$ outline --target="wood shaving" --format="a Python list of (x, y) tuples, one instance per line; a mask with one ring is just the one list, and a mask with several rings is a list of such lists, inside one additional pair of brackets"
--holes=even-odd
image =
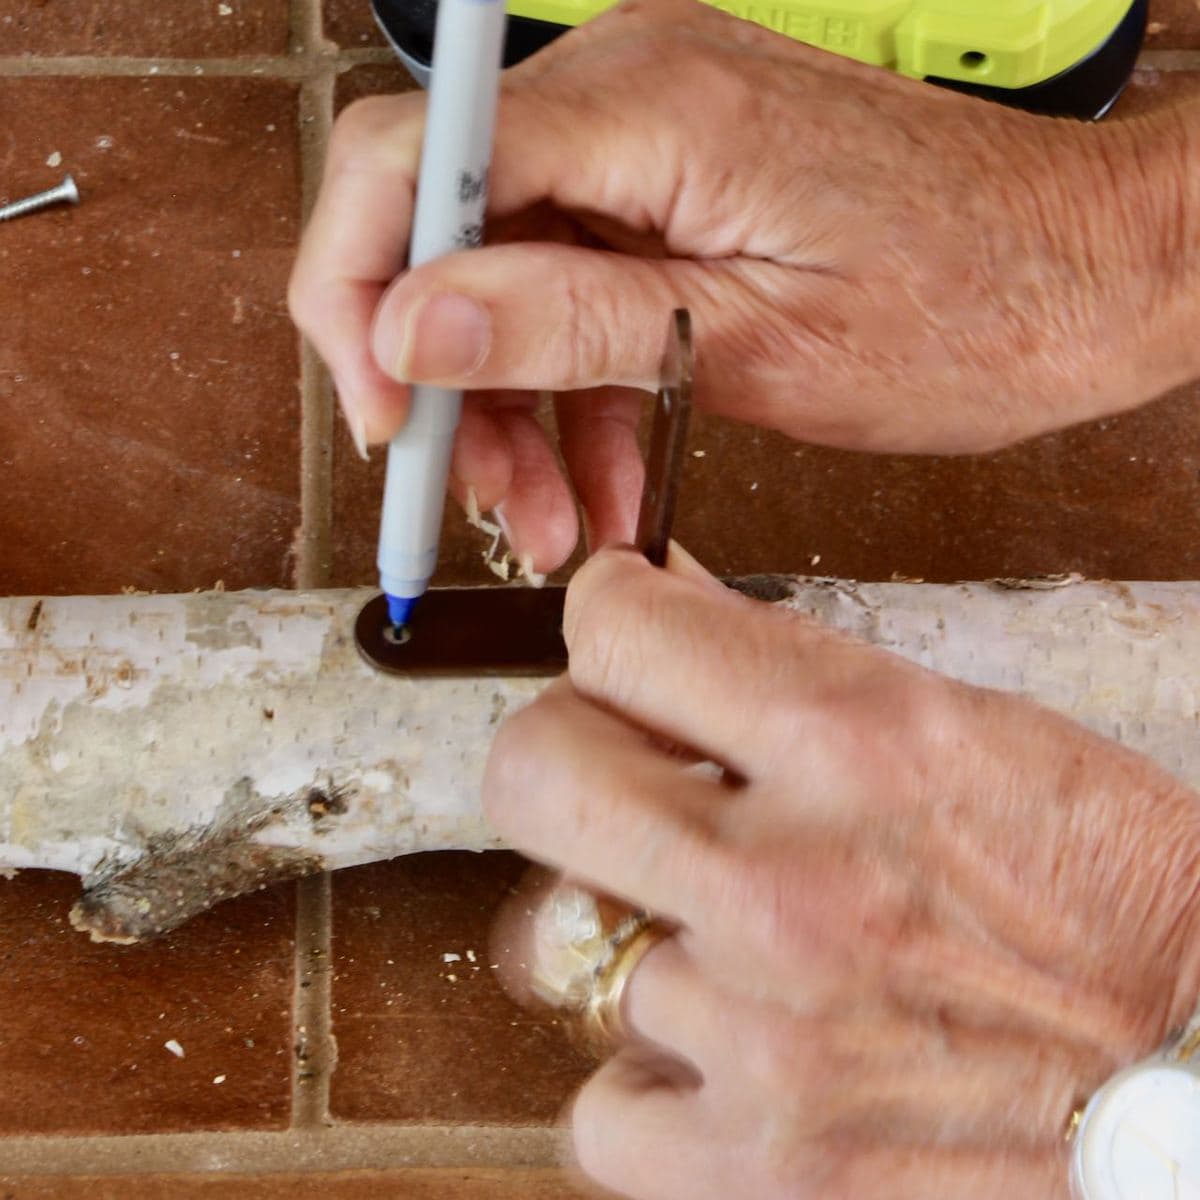
[(993, 578), (986, 581), (989, 585), (1008, 590), (1052, 590), (1076, 585), (1083, 582), (1085, 577), (1078, 573), (1036, 575), (1026, 578)]
[(477, 494), (474, 488), (469, 488), (466, 509), (466, 519), (468, 524), (480, 530), (488, 536), (492, 538), (492, 542), (482, 554), (484, 561), (489, 564), (497, 552), (502, 535), (501, 527), (496, 523), (485, 519), (482, 515), (479, 507)]
[(489, 544), (481, 553), (482, 560), (487, 568), (505, 583), (520, 578), (535, 589), (545, 586), (546, 575), (533, 569), (532, 555), (525, 553), (514, 561), (512, 550), (508, 547), (500, 548), (505, 535), (500, 524), (484, 517), (480, 511), (476, 490), (469, 488), (465, 513), (468, 524), (478, 529), (491, 539)]
[(527, 553), (521, 556), (519, 564), (519, 572), (529, 586), (536, 588), (542, 588), (546, 582), (546, 574), (533, 571), (532, 556)]

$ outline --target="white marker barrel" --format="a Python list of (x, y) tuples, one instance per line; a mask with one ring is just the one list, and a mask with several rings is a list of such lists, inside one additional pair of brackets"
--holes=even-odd
[[(481, 241), (504, 41), (506, 18), (504, 0), (440, 0), (438, 13), (426, 125), (412, 233), (410, 266), (414, 267), (451, 252), (478, 245)], [(382, 589), (390, 596), (410, 598), (422, 595), (435, 568), (453, 442), (461, 411), (462, 393), (421, 386), (413, 388), (411, 417), (389, 446), (378, 558)]]

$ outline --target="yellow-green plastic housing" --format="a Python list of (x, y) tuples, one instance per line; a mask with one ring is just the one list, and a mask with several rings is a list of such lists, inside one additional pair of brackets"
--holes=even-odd
[[(1130, 0), (841, 0), (837, 3), (808, 3), (803, 0), (772, 0), (768, 3), (742, 0), (706, 0), (715, 7), (817, 47), (918, 78), (935, 77), (1013, 89), (1036, 85), (1065, 71), (1100, 48), (1129, 10)], [(616, 0), (509, 0), (509, 14), (562, 25), (577, 25), (610, 7)]]

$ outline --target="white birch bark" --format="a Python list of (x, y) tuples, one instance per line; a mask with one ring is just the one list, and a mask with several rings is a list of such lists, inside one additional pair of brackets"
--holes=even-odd
[[(96, 939), (132, 941), (173, 927), (219, 900), (284, 878), (432, 849), (498, 847), (480, 812), (480, 783), (492, 732), (504, 715), (533, 698), (544, 682), (527, 679), (406, 680), (376, 673), (361, 660), (353, 644), (352, 623), (369, 592), (263, 592), (0, 600), (0, 868), (48, 868), (78, 873), (85, 888), (72, 920)], [(1200, 786), (1197, 667), (1200, 662), (1200, 583), (1079, 583), (1057, 588), (842, 583), (765, 578), (758, 591), (940, 671), (970, 682), (1022, 692), (1157, 760), (1181, 779)]]

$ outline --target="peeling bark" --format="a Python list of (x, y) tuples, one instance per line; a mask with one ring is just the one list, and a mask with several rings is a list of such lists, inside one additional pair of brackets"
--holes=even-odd
[[(492, 731), (503, 715), (534, 697), (543, 682), (529, 679), (404, 680), (377, 674), (361, 661), (351, 639), (354, 618), (369, 592), (332, 592), (0, 599), (0, 868), (51, 868), (80, 874), (85, 890), (71, 920), (97, 940), (134, 941), (169, 929), (220, 900), (279, 880), (428, 849), (487, 849), (500, 845), (479, 811), (479, 786)], [(1188, 783), (1200, 785), (1197, 690), (1192, 666), (1200, 660), (1200, 584), (1072, 584), (1064, 586), (861, 584), (762, 577), (745, 583), (751, 593), (802, 610), (941, 672), (975, 683), (1023, 692), (1150, 756)]]

